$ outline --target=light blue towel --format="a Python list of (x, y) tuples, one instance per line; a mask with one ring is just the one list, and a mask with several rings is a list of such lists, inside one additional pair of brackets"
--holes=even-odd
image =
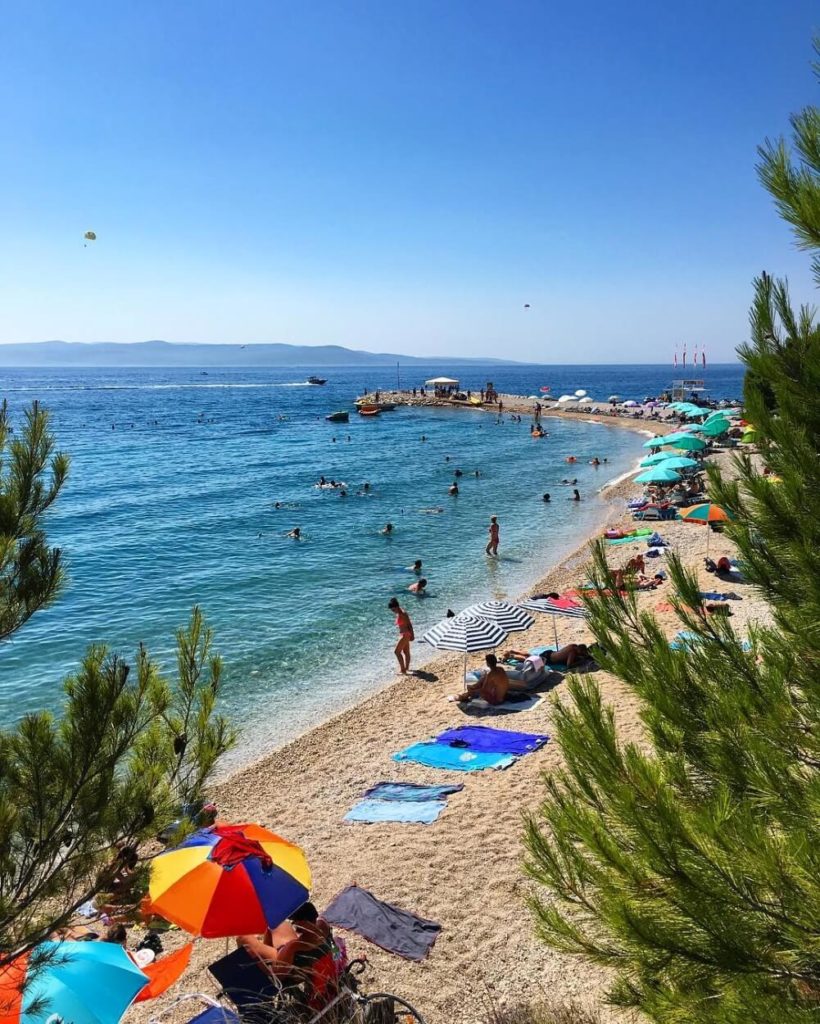
[(434, 800), (410, 802), (372, 799), (363, 799), (358, 803), (345, 815), (344, 820), (348, 822), (361, 822), (365, 823), (392, 822), (427, 824), (435, 822), (439, 815), (447, 806), (447, 802), (442, 800)]
[(504, 769), (516, 762), (516, 757), (502, 754), (478, 752), (435, 742), (416, 743), (392, 756), (394, 761), (410, 761), (436, 768), (459, 771), (478, 771), (486, 769)]

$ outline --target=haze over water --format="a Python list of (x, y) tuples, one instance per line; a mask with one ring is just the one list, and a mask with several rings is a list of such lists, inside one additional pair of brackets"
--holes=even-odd
[[(474, 599), (515, 595), (567, 552), (607, 511), (596, 493), (604, 483), (631, 468), (642, 453), (640, 434), (594, 423), (549, 419), (547, 439), (530, 440), (528, 420), (499, 424), (488, 413), (405, 409), (367, 420), (352, 414), (349, 425), (324, 422), (326, 413), (349, 407), (362, 388), (395, 386), (396, 368), (324, 368), (325, 388), (304, 385), (311, 368), (278, 370), (13, 370), (0, 375), (16, 419), (22, 406), (37, 398), (51, 410), (59, 446), (73, 457), (70, 478), (47, 524), (51, 541), (64, 549), (70, 577), (62, 597), (0, 649), (0, 720), (7, 723), (25, 712), (56, 705), (63, 676), (75, 668), (88, 644), (103, 641), (130, 658), (141, 640), (166, 668), (173, 668), (173, 633), (198, 602), (216, 633), (216, 645), (226, 661), (223, 706), (244, 729), (240, 757), (282, 741), (391, 676), (394, 626), (385, 604), (394, 593), (407, 602), (418, 636), (450, 608), (457, 611)], [(611, 393), (642, 399), (681, 375), (666, 367), (596, 367), (462, 366), (401, 368), (402, 384), (410, 387), (442, 372), (453, 373), (475, 391), (491, 378), (500, 390), (529, 395), (548, 384), (556, 395), (582, 387), (601, 400)], [(743, 387), (740, 366), (717, 366), (702, 372), (716, 397), (736, 397)], [(414, 578), (405, 568), (421, 557), (431, 596), (422, 601), (403, 593)], [(497, 564), (483, 555), (489, 515), (501, 517), (501, 557)], [(348, 483), (348, 498), (313, 487), (321, 474)], [(573, 503), (563, 477), (576, 477), (584, 502)], [(464, 471), (457, 499), (446, 494), (456, 466)], [(306, 538), (300, 544), (282, 536), (297, 524)], [(393, 538), (378, 533), (388, 520), (396, 527)], [(595, 455), (609, 463), (596, 469), (586, 463)], [(369, 497), (355, 494), (365, 480), (372, 486)], [(540, 499), (545, 490), (553, 496), (548, 507)], [(441, 506), (440, 515), (419, 511)]]

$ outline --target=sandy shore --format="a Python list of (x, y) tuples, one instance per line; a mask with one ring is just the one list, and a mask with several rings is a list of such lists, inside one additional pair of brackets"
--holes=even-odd
[[(554, 742), (502, 772), (452, 773), (392, 762), (389, 755), (444, 728), (475, 721), (444, 698), (461, 687), (463, 657), (446, 654), (427, 663), (429, 678), (405, 677), (226, 780), (212, 792), (226, 821), (258, 821), (303, 846), (314, 874), (313, 898), (321, 909), (340, 889), (354, 881), (386, 900), (442, 923), (442, 932), (428, 961), (416, 965), (391, 956), (350, 934), (345, 935), (351, 955), (366, 955), (370, 963), (364, 990), (389, 989), (413, 1002), (431, 1024), (476, 1024), (484, 1020), (488, 998), (503, 1004), (548, 997), (597, 1004), (604, 979), (590, 967), (557, 954), (537, 941), (523, 901), (529, 884), (522, 873), (521, 814), (538, 806), (542, 792), (541, 777), (560, 765), (560, 751)], [(345, 825), (341, 818), (367, 788), (382, 780), (464, 783), (464, 790), (450, 798), (448, 808), (432, 826), (389, 824)], [(681, 522), (663, 522), (658, 530), (688, 565), (699, 569), (704, 591), (715, 589), (716, 579), (703, 571), (706, 529)], [(605, 701), (614, 708), (625, 740), (641, 737), (636, 700), (624, 684), (602, 671), (596, 673)], [(479, 720), (496, 727), (551, 733), (552, 700), (566, 694), (566, 682), (559, 676), (541, 705), (524, 713)], [(198, 942), (182, 991), (216, 992), (205, 966), (225, 953), (225, 942)], [(577, 585), (584, 577), (588, 541), (544, 577), (531, 591), (560, 590)], [(735, 589), (744, 599), (731, 603), (736, 628), (767, 615), (762, 600), (747, 587), (718, 585), (718, 589)], [(533, 628), (509, 639), (512, 647), (553, 643), (552, 617), (538, 614)], [(558, 619), (559, 641), (593, 639), (583, 621)], [(610, 563), (617, 567), (646, 546), (639, 543), (611, 547)], [(171, 994), (157, 1004), (134, 1008), (127, 1019), (142, 1022), (172, 1000)], [(640, 606), (655, 609), (667, 599), (668, 586), (639, 596)], [(631, 481), (621, 481), (606, 497), (624, 499), (636, 489)], [(726, 538), (713, 535), (710, 555), (733, 554)], [(678, 626), (670, 612), (657, 613), (671, 636)], [(171, 932), (165, 946), (172, 948), (185, 940), (179, 932)], [(630, 428), (654, 429), (657, 424), (628, 421)], [(628, 520), (624, 513), (610, 518), (611, 525)], [(470, 657), (470, 667), (482, 663), (481, 655)]]

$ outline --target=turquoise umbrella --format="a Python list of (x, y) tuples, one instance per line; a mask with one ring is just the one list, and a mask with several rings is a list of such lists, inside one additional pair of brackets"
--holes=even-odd
[(635, 482), (642, 483), (649, 483), (666, 484), (678, 482), (681, 479), (680, 474), (671, 469), (667, 469), (662, 466), (657, 466), (651, 468), (635, 477)]
[(678, 449), (692, 451), (701, 450), (707, 447), (706, 442), (700, 438), (690, 435), (683, 434), (671, 441), (667, 437), (667, 443)]
[(640, 466), (645, 468), (646, 467), (655, 466), (669, 460), (671, 457), (668, 452), (660, 451), (645, 458), (640, 462)]
[[(13, 1008), (21, 1024), (47, 1024), (58, 1020), (72, 1024), (117, 1024), (135, 997), (146, 985), (149, 979), (128, 956), (123, 947), (115, 943), (100, 942), (50, 941), (37, 946), (36, 954), (42, 957), (42, 963), (24, 983), (21, 1001)], [(18, 968), (18, 972), (30, 971), (28, 955), (24, 955)], [(9, 978), (0, 977), (0, 989), (8, 984)], [(6, 971), (12, 975), (17, 964), (15, 960)]]
[(678, 471), (684, 469), (690, 469), (698, 467), (700, 465), (697, 460), (688, 457), (678, 456), (667, 456), (663, 461), (658, 463), (659, 468), (668, 469)]
[(653, 438), (644, 443), (643, 446), (645, 448), (659, 448), (663, 446), (666, 442), (666, 438), (662, 437)]
[(717, 437), (729, 431), (731, 424), (725, 418), (717, 417), (706, 422), (701, 428), (703, 433), (710, 437)]

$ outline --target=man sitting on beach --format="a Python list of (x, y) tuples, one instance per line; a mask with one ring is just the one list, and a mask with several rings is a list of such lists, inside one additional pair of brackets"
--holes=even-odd
[(477, 682), (467, 687), (465, 692), (457, 697), (456, 702), (465, 703), (477, 698), (484, 700), (487, 704), (495, 706), (502, 704), (506, 698), (510, 687), (510, 681), (505, 670), (498, 665), (497, 657), (493, 654), (489, 654), (484, 658), (489, 671)]

